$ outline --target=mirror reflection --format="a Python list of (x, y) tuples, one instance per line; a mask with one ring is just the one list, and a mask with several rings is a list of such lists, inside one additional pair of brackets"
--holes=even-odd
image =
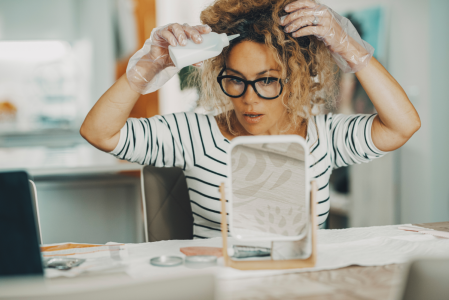
[(232, 200), (230, 216), (230, 229), (232, 236), (241, 239), (252, 239), (256, 238), (277, 240), (289, 237), (288, 239), (300, 238), (305, 235), (307, 230), (309, 205), (307, 196), (304, 148), (300, 143), (275, 143), (241, 144), (235, 146), (231, 151), (232, 189)]

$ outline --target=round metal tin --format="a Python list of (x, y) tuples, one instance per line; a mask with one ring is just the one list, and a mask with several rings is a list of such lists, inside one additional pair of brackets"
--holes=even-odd
[(198, 268), (213, 266), (217, 264), (217, 258), (216, 256), (208, 255), (197, 255), (195, 256), (187, 256), (185, 259), (185, 264), (187, 267)]
[(175, 256), (168, 256), (162, 255), (164, 256), (153, 257), (155, 258), (150, 259), (150, 264), (155, 266), (162, 267), (172, 267), (180, 265), (183, 263), (183, 259), (181, 257)]

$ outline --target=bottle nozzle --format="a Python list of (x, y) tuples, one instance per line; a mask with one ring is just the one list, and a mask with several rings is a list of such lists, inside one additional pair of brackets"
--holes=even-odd
[(230, 41), (240, 36), (240, 34), (237, 34), (228, 36), (227, 35), (228, 41)]

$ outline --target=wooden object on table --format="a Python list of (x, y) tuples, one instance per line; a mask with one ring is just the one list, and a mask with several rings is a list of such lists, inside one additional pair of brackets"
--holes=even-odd
[(223, 253), (222, 248), (218, 247), (213, 247), (199, 246), (197, 247), (184, 247), (180, 248), (180, 252), (186, 255), (187, 256), (208, 255), (212, 256), (221, 257)]
[(414, 224), (412, 225), (422, 227), (424, 228), (431, 229), (439, 231), (449, 232), (449, 222), (437, 222), (433, 223), (429, 223)]
[(227, 229), (226, 206), (225, 188), (223, 182), (220, 187), (221, 199), (221, 228), (223, 243), (223, 254), (225, 265), (226, 266), (242, 270), (253, 270), (276, 269), (294, 269), (315, 267), (317, 252), (316, 246), (317, 226), (315, 208), (317, 188), (316, 181), (311, 181), (310, 204), (310, 212), (312, 231), (311, 229), (312, 252), (309, 258), (305, 259), (275, 260), (251, 260), (249, 261), (233, 260), (228, 256)]

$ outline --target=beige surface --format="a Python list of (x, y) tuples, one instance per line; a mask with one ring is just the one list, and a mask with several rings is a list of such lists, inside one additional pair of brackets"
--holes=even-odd
[(449, 232), (449, 222), (437, 222), (435, 223), (429, 223), (413, 224), (413, 225), (422, 227), (436, 230), (441, 231)]
[(86, 275), (74, 278), (60, 278), (43, 281), (38, 278), (10, 278), (0, 281), (0, 299), (5, 300), (98, 300), (102, 299), (113, 300), (125, 300), (159, 299), (164, 300), (175, 299), (198, 300), (202, 299), (207, 300), (213, 299), (215, 292), (215, 279), (213, 274), (201, 274), (187, 277), (177, 276), (148, 280), (135, 280), (124, 274), (117, 273), (92, 276)]
[(280, 299), (284, 300), (295, 299), (319, 300), (324, 299), (335, 300), (339, 299), (352, 300), (390, 299), (396, 293), (400, 287), (401, 270), (403, 270), (404, 265), (391, 264), (391, 265), (372, 267), (361, 267), (355, 266), (334, 270), (304, 273), (289, 274), (259, 278), (244, 279), (224, 281), (219, 282), (219, 293), (221, 296), (220, 300), (237, 299)]

